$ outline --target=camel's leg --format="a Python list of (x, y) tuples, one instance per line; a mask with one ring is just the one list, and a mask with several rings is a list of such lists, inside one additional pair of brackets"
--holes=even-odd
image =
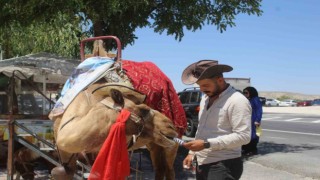
[(166, 166), (167, 166), (166, 170), (165, 174), (166, 172), (166, 178), (167, 180), (171, 179), (173, 180), (175, 179), (175, 175), (174, 164), (178, 149), (179, 145), (177, 143), (176, 146), (175, 146), (171, 148), (164, 148), (165, 157), (166, 161)]
[(176, 155), (178, 148), (178, 143), (176, 146), (169, 148), (165, 148), (160, 146), (153, 143), (151, 143), (147, 145), (148, 149), (149, 149), (152, 162), (155, 173), (155, 180), (163, 180), (164, 178), (167, 180), (174, 180), (175, 178), (174, 163)]
[(59, 154), (61, 158), (61, 163), (62, 161), (63, 166), (59, 166), (52, 169), (51, 174), (55, 180), (72, 180), (77, 167), (76, 166), (77, 155), (68, 153), (61, 150), (59, 150)]
[(165, 168), (166, 170), (165, 163), (166, 165), (163, 149), (162, 147), (157, 145), (158, 144), (150, 143), (147, 146), (147, 147), (150, 152), (150, 156), (152, 161), (153, 167), (155, 174), (155, 180), (163, 180), (165, 175)]
[[(51, 174), (54, 180), (72, 180), (76, 169), (76, 156), (72, 154), (66, 152), (62, 150), (59, 150), (59, 154), (61, 162), (64, 165), (56, 167), (51, 170)], [(57, 137), (58, 129), (60, 125), (61, 121), (61, 117), (60, 117), (56, 119), (54, 125), (54, 135), (56, 141), (57, 139)]]

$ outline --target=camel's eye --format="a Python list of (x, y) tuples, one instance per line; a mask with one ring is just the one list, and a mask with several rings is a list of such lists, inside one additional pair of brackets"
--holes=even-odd
[(148, 108), (141, 108), (140, 111), (140, 117), (144, 117), (144, 118), (150, 115), (150, 109)]
[(119, 90), (115, 89), (111, 89), (110, 91), (111, 93), (111, 97), (115, 103), (122, 107), (124, 106), (124, 99), (122, 94)]

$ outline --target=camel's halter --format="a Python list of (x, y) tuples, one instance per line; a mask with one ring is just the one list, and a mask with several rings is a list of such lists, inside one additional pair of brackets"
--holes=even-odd
[[(130, 110), (130, 115), (129, 120), (131, 120), (135, 123), (137, 124), (141, 124), (143, 126), (138, 126), (139, 129), (138, 130), (139, 133), (138, 134), (134, 134), (133, 136), (134, 144), (136, 139), (136, 138), (140, 136), (144, 128), (145, 123), (145, 119), (144, 121), (143, 117), (139, 116), (133, 112), (131, 111)], [(122, 107), (117, 105), (109, 100), (105, 99), (99, 102), (101, 103), (107, 107), (116, 111), (119, 112), (121, 111)], [(150, 112), (153, 117), (153, 111), (151, 110)]]

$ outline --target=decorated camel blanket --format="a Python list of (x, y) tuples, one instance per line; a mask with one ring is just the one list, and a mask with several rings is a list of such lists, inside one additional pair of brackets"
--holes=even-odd
[(186, 118), (184, 110), (180, 101), (178, 97), (175, 89), (171, 81), (154, 63), (150, 62), (138, 62), (127, 60), (122, 60), (122, 66), (130, 80), (134, 88), (141, 93), (148, 95), (145, 103), (152, 108), (162, 113), (172, 120), (180, 136), (182, 136), (185, 130), (186, 126)]

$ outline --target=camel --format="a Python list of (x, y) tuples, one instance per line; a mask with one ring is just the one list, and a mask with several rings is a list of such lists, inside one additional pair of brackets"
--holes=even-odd
[[(125, 79), (125, 82), (134, 82), (125, 74), (138, 75), (144, 74), (148, 76), (151, 74), (162, 74), (160, 86), (153, 75), (143, 80), (149, 80), (151, 88), (146, 88), (146, 84), (140, 85), (128, 83), (125, 85), (113, 84), (109, 82), (116, 82), (106, 77), (91, 85), (80, 93), (76, 97), (64, 112), (63, 114), (50, 116), (50, 119), (54, 120), (54, 134), (62, 166), (53, 169), (52, 174), (55, 179), (72, 179), (76, 166), (77, 155), (85, 153), (97, 153), (108, 134), (111, 127), (115, 120), (118, 113), (113, 106), (126, 108), (134, 114), (130, 119), (126, 124), (126, 133), (127, 137), (128, 151), (135, 150), (145, 145), (150, 152), (151, 158), (156, 180), (160, 180), (164, 179), (171, 180), (175, 179), (175, 174), (173, 166), (178, 148), (178, 144), (171, 139), (182, 135), (186, 125), (186, 120), (181, 103), (177, 101), (177, 95), (173, 89), (167, 88), (168, 93), (164, 94), (163, 84), (172, 86), (167, 77), (151, 62), (140, 63), (146, 65), (139, 72), (134, 69), (128, 69), (126, 73), (118, 76)], [(94, 48), (94, 52), (92, 56), (111, 56), (102, 48)], [(119, 90), (118, 96), (113, 98), (110, 94), (110, 89)], [(123, 61), (126, 68), (136, 65), (129, 61)], [(180, 110), (173, 110), (172, 106), (179, 106)], [(174, 121), (176, 119), (183, 120), (182, 124)], [(148, 70), (149, 67), (155, 71), (149, 71), (150, 74), (145, 74)], [(133, 135), (137, 136), (135, 143), (133, 143)], [(124, 99), (123, 103), (119, 102), (120, 96)], [(164, 96), (168, 97), (164, 100), (159, 100)], [(101, 42), (95, 44), (102, 46)], [(117, 62), (113, 65), (117, 68)], [(150, 96), (154, 101), (150, 102)], [(114, 77), (113, 74), (109, 77)]]
[[(174, 152), (178, 145), (172, 139), (178, 135), (171, 120), (159, 112), (150, 108), (146, 105), (140, 103), (144, 100), (144, 96), (132, 89), (122, 86), (105, 83), (97, 83), (90, 86), (85, 90), (81, 92), (73, 101), (62, 115), (53, 118), (54, 122), (54, 131), (57, 147), (64, 167), (57, 167), (52, 170), (52, 176), (56, 179), (72, 179), (76, 164), (76, 158), (73, 154), (83, 152), (90, 153), (94, 153), (98, 152), (110, 130), (110, 126), (114, 123), (119, 112), (112, 107), (128, 109), (135, 116), (130, 118), (135, 120), (126, 122), (127, 145), (132, 139), (132, 135), (139, 135), (137, 142), (131, 149), (138, 148), (151, 142)], [(120, 90), (116, 97), (110, 96), (110, 90), (115, 91)], [(168, 179), (174, 179), (174, 172), (169, 175)], [(171, 153), (173, 154), (170, 164), (174, 162), (175, 153)], [(124, 98), (124, 103), (118, 102), (120, 98)], [(142, 118), (137, 122), (137, 117)]]
[[(113, 65), (116, 69), (80, 93), (72, 102), (63, 114), (55, 117), (50, 117), (55, 121), (54, 126), (54, 130), (56, 138), (56, 143), (63, 162), (69, 172), (65, 172), (65, 168), (60, 167), (52, 171), (52, 174), (58, 174), (62, 172), (71, 176), (75, 166), (75, 161), (76, 157), (71, 155), (80, 152), (97, 152), (101, 146), (103, 141), (115, 119), (116, 112), (100, 102), (107, 100), (114, 102), (108, 93), (111, 86), (105, 85), (111, 82), (121, 82), (132, 89), (128, 92), (128, 88), (123, 88), (115, 87), (115, 89), (121, 89), (124, 97), (126, 100), (124, 106), (129, 108), (136, 107), (137, 114), (143, 113), (148, 120), (144, 124), (143, 129), (139, 132), (139, 136), (134, 144), (129, 141), (136, 132), (135, 130), (139, 129), (139, 124), (127, 124), (128, 148), (129, 151), (137, 149), (145, 145), (150, 153), (151, 158), (156, 180), (160, 180), (164, 179), (171, 180), (175, 180), (175, 174), (173, 166), (178, 148), (178, 144), (172, 141), (172, 137), (182, 136), (186, 126), (186, 118), (182, 106), (170, 80), (167, 78), (157, 66), (150, 62), (137, 63), (132, 61), (123, 60), (120, 62), (116, 61)], [(94, 42), (93, 54), (85, 57), (93, 57), (98, 56), (103, 57), (111, 55), (104, 50), (102, 39)], [(123, 67), (125, 71), (119, 70), (119, 67)], [(98, 134), (104, 134), (103, 138)], [(64, 175), (61, 179), (67, 179)]]

